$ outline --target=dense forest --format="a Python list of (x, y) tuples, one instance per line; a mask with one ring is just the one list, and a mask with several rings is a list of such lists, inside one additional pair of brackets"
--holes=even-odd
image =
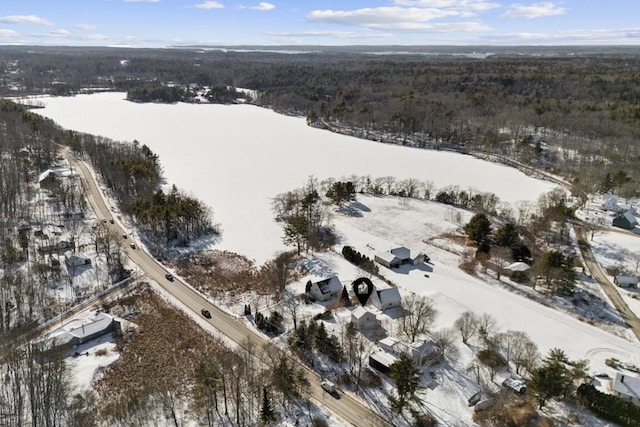
[(257, 91), (256, 103), (286, 113), (306, 116), (310, 124), (371, 139), (437, 149), (452, 149), (480, 155), (498, 156), (504, 160), (547, 169), (571, 179), (586, 190), (604, 189), (606, 173), (627, 172), (632, 180), (617, 190), (627, 196), (637, 193), (633, 183), (639, 180), (639, 153), (636, 141), (640, 135), (640, 56), (634, 48), (601, 49), (579, 48), (490, 48), (496, 54), (477, 57), (463, 56), (451, 47), (448, 54), (425, 54), (415, 47), (402, 55), (387, 52), (383, 55), (367, 54), (354, 48), (310, 49), (307, 53), (287, 54), (265, 51), (243, 51), (206, 49), (197, 47), (177, 49), (43, 48), (1, 47), (0, 67), (3, 71), (0, 93), (50, 92), (57, 94), (71, 94), (86, 90), (111, 89), (128, 91), (133, 99), (174, 101), (185, 99), (178, 89), (157, 89), (163, 86), (218, 88), (208, 93), (212, 102), (227, 102), (231, 98), (222, 90), (227, 87), (247, 88)]

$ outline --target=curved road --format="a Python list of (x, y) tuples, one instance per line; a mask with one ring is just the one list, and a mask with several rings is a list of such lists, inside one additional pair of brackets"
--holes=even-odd
[[(212, 315), (211, 319), (206, 320), (222, 333), (239, 345), (247, 349), (257, 349), (260, 354), (252, 353), (259, 358), (265, 357), (261, 350), (269, 343), (265, 337), (248, 328), (242, 323), (216, 307), (202, 295), (187, 284), (176, 278), (172, 282), (165, 279), (166, 269), (145, 251), (125, 246), (124, 250), (128, 256), (147, 276), (155, 281), (167, 292), (189, 309), (195, 316), (200, 316), (200, 310), (204, 308), (208, 309)], [(343, 420), (352, 425), (367, 427), (392, 425), (387, 421), (381, 418), (377, 413), (349, 394), (341, 393), (339, 399), (333, 397), (325, 392), (320, 386), (320, 377), (315, 373), (296, 360), (299, 366), (303, 368), (310, 385), (306, 392), (309, 397), (328, 409)], [(113, 214), (107, 205), (89, 169), (84, 162), (80, 161), (67, 151), (67, 158), (81, 176), (86, 186), (87, 197), (97, 216), (109, 220), (113, 219), (114, 223), (107, 222), (107, 226), (119, 235), (123, 234), (124, 230), (114, 218)]]
[(587, 233), (579, 224), (574, 223), (574, 226), (578, 240), (578, 244), (587, 268), (591, 272), (592, 276), (600, 285), (612, 303), (618, 311), (623, 319), (631, 329), (639, 341), (640, 339), (640, 320), (628, 306), (602, 269), (595, 257), (588, 242)]

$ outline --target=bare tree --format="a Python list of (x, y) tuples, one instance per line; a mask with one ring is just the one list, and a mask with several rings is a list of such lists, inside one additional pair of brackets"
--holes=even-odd
[(495, 319), (491, 314), (487, 313), (483, 313), (478, 320), (478, 333), (486, 345), (495, 333), (497, 327), (497, 323)]
[(501, 349), (508, 362), (514, 362), (516, 369), (516, 373), (519, 374), (523, 368), (529, 370), (533, 368), (539, 356), (537, 346), (525, 332), (509, 330), (505, 333), (499, 334), (497, 338)]
[(505, 267), (509, 264), (511, 255), (511, 249), (507, 247), (501, 246), (493, 246), (490, 251), (491, 258), (495, 266), (496, 276), (497, 280), (501, 280), (500, 279), (505, 270)]
[(454, 323), (454, 328), (458, 330), (461, 336), (463, 343), (467, 344), (469, 339), (471, 339), (476, 333), (478, 329), (478, 316), (473, 312), (469, 311), (465, 311)]
[(437, 313), (432, 300), (427, 297), (413, 294), (403, 300), (402, 306), (404, 310), (404, 315), (400, 318), (399, 323), (400, 331), (413, 343), (417, 336), (429, 332), (430, 327), (436, 317)]
[(445, 359), (447, 355), (451, 353), (454, 348), (455, 338), (455, 334), (453, 329), (449, 328), (444, 328), (437, 331), (432, 334), (432, 339), (435, 346), (438, 349), (440, 358)]

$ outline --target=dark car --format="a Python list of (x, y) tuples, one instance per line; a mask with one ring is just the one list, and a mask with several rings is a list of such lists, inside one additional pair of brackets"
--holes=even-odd
[(174, 276), (172, 274), (168, 273), (166, 275), (165, 273), (165, 278), (169, 281), (174, 281)]
[(132, 249), (136, 249), (136, 247), (135, 243), (131, 243), (130, 246)]
[(201, 313), (205, 318), (210, 319), (212, 318), (211, 314), (208, 310), (203, 308), (201, 311)]

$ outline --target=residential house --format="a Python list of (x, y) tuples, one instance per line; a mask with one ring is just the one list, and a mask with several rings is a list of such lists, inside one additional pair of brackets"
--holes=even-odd
[(371, 301), (374, 306), (380, 310), (384, 310), (394, 308), (401, 307), (401, 297), (399, 292), (397, 288), (393, 287), (387, 288), (375, 288), (371, 296)]
[(307, 295), (313, 298), (317, 301), (321, 301), (322, 302), (327, 301), (337, 296), (342, 292), (343, 286), (338, 277), (336, 276), (332, 276), (315, 282), (310, 280), (306, 284), (305, 290)]
[(625, 275), (618, 275), (614, 277), (614, 282), (618, 287), (625, 288), (637, 288), (638, 286), (638, 278), (637, 276)]
[(606, 194), (602, 196), (604, 200), (603, 207), (606, 210), (617, 212), (621, 211), (622, 210), (620, 206), (618, 204), (618, 198), (615, 196), (610, 194)]
[(636, 405), (640, 405), (640, 377), (631, 376), (617, 372), (613, 381), (612, 390), (613, 394), (631, 402)]
[(386, 252), (380, 252), (374, 256), (374, 260), (380, 264), (390, 269), (397, 268), (405, 264), (416, 265), (425, 262), (425, 254), (419, 254), (413, 257), (409, 248), (403, 247), (398, 247)]
[(385, 351), (397, 357), (404, 353), (408, 354), (415, 361), (418, 366), (428, 366), (438, 361), (438, 352), (432, 340), (424, 340), (412, 343), (406, 343), (398, 340), (392, 337), (386, 337), (378, 342), (378, 346)]
[(519, 261), (511, 264), (503, 268), (508, 273), (516, 271), (523, 272), (529, 271), (530, 267), (529, 265), (523, 262)]
[(64, 254), (65, 258), (65, 264), (69, 267), (75, 267), (87, 265), (91, 265), (91, 259), (88, 257), (80, 254), (68, 252)]
[(369, 331), (379, 329), (381, 328), (381, 321), (377, 319), (376, 315), (367, 309), (361, 306), (359, 306), (351, 312), (351, 322), (355, 324), (360, 331)]
[(616, 227), (628, 230), (632, 230), (637, 224), (637, 220), (635, 216), (631, 210), (627, 210), (624, 214), (620, 215), (613, 219), (612, 225)]

